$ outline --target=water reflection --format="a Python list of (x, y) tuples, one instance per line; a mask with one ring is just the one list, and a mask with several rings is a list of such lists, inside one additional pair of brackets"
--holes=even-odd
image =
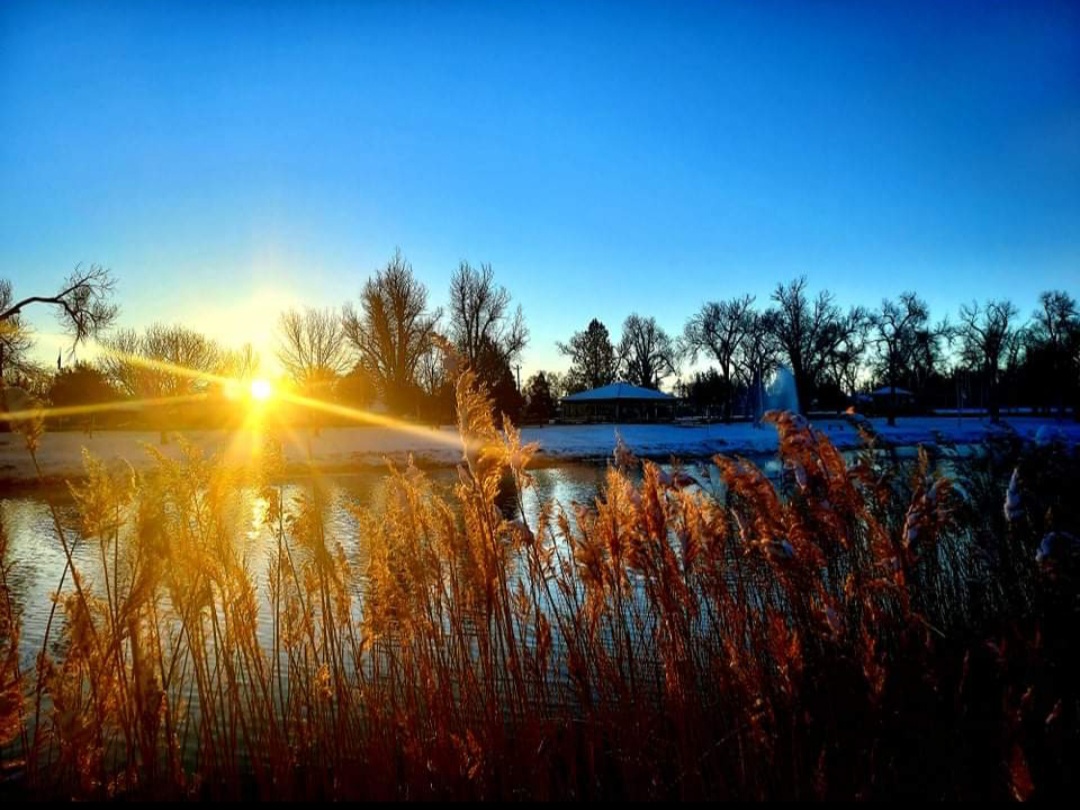
[[(91, 584), (103, 577), (99, 543), (82, 539), (78, 509), (70, 493), (61, 487), (44, 490), (31, 490), (0, 499), (0, 519), (8, 537), (8, 588), (22, 623), (21, 664), (30, 668), (43, 643), (56, 590), (66, 567), (65, 542), (82, 577)], [(286, 512), (294, 511), (303, 498), (318, 503), (328, 543), (340, 544), (351, 565), (361, 572), (367, 563), (357, 510), (363, 508), (379, 511), (386, 500), (386, 476), (382, 471), (322, 477), (317, 482), (310, 480), (286, 482), (277, 489)], [(240, 543), (239, 554), (245, 568), (258, 582), (264, 608), (268, 608), (268, 569), (276, 548), (275, 527), (266, 524), (270, 503), (264, 495), (253, 488), (240, 491), (229, 512)], [(602, 484), (605, 468), (601, 465), (579, 464), (533, 471), (534, 485), (521, 494), (527, 516), (534, 517), (541, 503), (553, 500), (563, 503), (592, 501)], [(452, 501), (452, 487), (459, 478), (455, 469), (430, 472), (435, 487)], [(502, 494), (499, 505), (506, 515), (517, 515), (518, 499), (511, 487)], [(268, 609), (261, 616), (259, 631), (265, 642), (272, 638), (272, 629)], [(61, 617), (59, 609), (50, 633), (51, 647), (60, 636), (57, 624)], [(61, 595), (72, 592), (71, 574), (66, 575)]]
[[(68, 490), (56, 488), (45, 491), (25, 491), (13, 497), (0, 498), (0, 518), (8, 536), (9, 588), (22, 621), (22, 664), (31, 667), (44, 639), (53, 597), (65, 569), (66, 555), (56, 525), (62, 530), (74, 562), (83, 577), (91, 584), (101, 577), (102, 569), (99, 544), (81, 539), (78, 510)], [(294, 512), (302, 500), (316, 499), (329, 545), (340, 544), (353, 569), (362, 572), (368, 562), (357, 512), (361, 507), (379, 512), (386, 500), (386, 475), (382, 470), (285, 482), (275, 489), (286, 512)], [(259, 633), (266, 643), (272, 639), (268, 573), (277, 545), (274, 526), (267, 525), (270, 504), (264, 494), (253, 488), (240, 491), (230, 509), (243, 565), (258, 583), (262, 605)], [(603, 486), (607, 465), (595, 463), (575, 463), (531, 470), (532, 485), (520, 493), (520, 504), (531, 523), (542, 505), (551, 502), (566, 505), (576, 502), (591, 505)], [(691, 463), (683, 468), (707, 491), (718, 496), (723, 488), (713, 464)], [(456, 468), (434, 470), (428, 474), (437, 490), (453, 504), (452, 486), (459, 480)], [(519, 493), (506, 486), (497, 504), (507, 517), (518, 517)], [(781, 471), (776, 457), (756, 460), (769, 476), (777, 477)], [(73, 586), (68, 575), (61, 593), (69, 593)], [(49, 637), (54, 640), (60, 636), (54, 626)]]

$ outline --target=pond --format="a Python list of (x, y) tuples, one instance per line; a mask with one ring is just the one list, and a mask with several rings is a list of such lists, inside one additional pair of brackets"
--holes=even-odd
[[(65, 488), (51, 487), (43, 490), (23, 489), (14, 495), (0, 496), (0, 520), (8, 538), (8, 585), (22, 622), (21, 650), (24, 665), (32, 666), (35, 655), (40, 651), (55, 593), (65, 568), (66, 554), (54, 524), (54, 510), (62, 528), (77, 569), (91, 579), (102, 570), (97, 544), (80, 542), (78, 508), (71, 494)], [(372, 471), (322, 477), (326, 484), (323, 518), (329, 540), (340, 543), (351, 560), (363, 565), (365, 554), (354, 507), (379, 507), (385, 491), (385, 473)], [(526, 491), (522, 500), (531, 519), (541, 503), (552, 501), (563, 503), (591, 501), (598, 493), (604, 477), (605, 465), (579, 463), (533, 470), (534, 486)], [(254, 489), (242, 492), (237, 530), (246, 564), (262, 585), (274, 541), (272, 531), (262, 524), (265, 504)], [(292, 480), (281, 485), (286, 504), (311, 491), (310, 481)], [(438, 486), (449, 488), (458, 479), (455, 469), (438, 469), (428, 474)], [(504, 510), (514, 510), (513, 497), (500, 504)], [(72, 586), (69, 576), (64, 591)], [(57, 638), (55, 626), (49, 636)]]
[[(20, 647), (23, 666), (31, 668), (43, 642), (52, 608), (52, 599), (65, 569), (66, 554), (54, 523), (58, 518), (78, 571), (92, 581), (102, 572), (99, 544), (80, 542), (78, 506), (66, 488), (51, 487), (44, 489), (23, 489), (14, 494), (0, 497), (0, 524), (8, 537), (8, 586), (22, 624)], [(379, 508), (385, 493), (385, 473), (379, 470), (322, 476), (325, 486), (322, 517), (329, 541), (340, 543), (350, 561), (363, 571), (366, 553), (355, 511), (355, 507)], [(534, 484), (523, 493), (522, 503), (532, 526), (542, 503), (591, 503), (603, 485), (606, 463), (570, 462), (531, 470)], [(243, 560), (265, 594), (267, 566), (276, 543), (273, 532), (262, 522), (267, 506), (254, 488), (241, 492), (235, 535), (242, 544)], [(710, 462), (694, 461), (685, 466), (705, 490), (716, 493), (720, 489), (717, 470)], [(294, 479), (281, 484), (286, 505), (312, 489), (311, 480)], [(427, 473), (438, 487), (448, 490), (459, 479), (455, 468), (440, 468)], [(780, 463), (774, 455), (754, 459), (765, 473), (775, 478), (780, 474)], [(499, 506), (507, 516), (516, 516), (516, 500), (512, 494), (502, 498)], [(269, 643), (270, 624), (261, 622), (260, 633)], [(50, 632), (50, 640), (60, 636), (55, 625)], [(912, 457), (915, 450), (906, 447), (902, 455)], [(68, 575), (63, 591), (73, 588)]]

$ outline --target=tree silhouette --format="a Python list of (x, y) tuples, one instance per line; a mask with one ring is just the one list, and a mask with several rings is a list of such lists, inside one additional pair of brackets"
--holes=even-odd
[(1039, 307), (1034, 313), (1031, 325), (1027, 333), (1027, 358), (1036, 387), (1047, 391), (1044, 395), (1047, 402), (1053, 400), (1062, 414), (1067, 403), (1075, 397), (1080, 379), (1080, 312), (1074, 298), (1064, 291), (1053, 290), (1044, 292), (1039, 296)]
[(890, 389), (888, 412), (888, 425), (895, 425), (897, 405), (896, 387), (900, 384), (901, 374), (910, 367), (920, 346), (920, 335), (926, 331), (929, 320), (928, 305), (913, 292), (903, 292), (897, 300), (883, 299), (881, 307), (869, 316), (873, 331), (873, 338), (886, 382)]
[(634, 313), (624, 321), (619, 348), (619, 356), (625, 368), (627, 380), (633, 384), (648, 388), (657, 389), (665, 378), (674, 374), (676, 370), (676, 348), (674, 343), (665, 331), (657, 325), (654, 317), (645, 318)]
[(777, 306), (772, 322), (773, 333), (781, 350), (782, 358), (788, 362), (795, 381), (800, 409), (807, 410), (831, 357), (851, 336), (860, 326), (861, 310), (853, 310), (847, 317), (843, 317), (830, 292), (822, 291), (811, 301), (806, 293), (807, 281), (805, 275), (786, 284), (779, 284), (771, 295)]
[(586, 330), (574, 333), (568, 343), (557, 343), (559, 351), (571, 358), (571, 367), (568, 373), (569, 385), (573, 392), (597, 388), (613, 383), (618, 378), (619, 370), (618, 358), (606, 327), (602, 322), (594, 318), (590, 322)]
[(1002, 360), (1008, 356), (1017, 337), (1014, 320), (1019, 312), (1012, 302), (1004, 299), (989, 301), (982, 307), (976, 302), (961, 306), (958, 332), (961, 342), (962, 357), (969, 366), (982, 372), (987, 387), (988, 403), (991, 420), (997, 422), (1000, 417), (1000, 407), (998, 391)]
[[(218, 344), (201, 334), (183, 326), (154, 323), (141, 334), (131, 329), (120, 330), (103, 341), (105, 351), (99, 362), (108, 379), (124, 393), (136, 399), (178, 399), (206, 393), (221, 368), (223, 353)], [(154, 404), (151, 412), (158, 424), (162, 443), (167, 443), (166, 427), (175, 425), (179, 404)]]
[[(19, 313), (13, 313), (0, 322), (0, 386), (7, 372), (23, 375), (35, 372), (34, 365), (26, 361), (26, 356), (33, 345), (33, 340), (28, 328), (23, 323)], [(12, 289), (10, 281), (0, 278), (0, 310), (8, 310), (12, 304)]]
[[(328, 400), (339, 377), (348, 371), (351, 364), (345, 330), (341, 319), (333, 310), (308, 308), (302, 311), (290, 309), (282, 313), (279, 319), (276, 356), (301, 396), (317, 400)], [(309, 428), (317, 435), (322, 421), (315, 408), (308, 406), (306, 410)]]
[(284, 370), (297, 387), (309, 395), (316, 393), (349, 369), (350, 361), (344, 327), (341, 320), (333, 310), (308, 308), (304, 310), (290, 309), (282, 313), (279, 318), (276, 355)]
[(828, 354), (823, 372), (824, 386), (831, 390), (836, 399), (832, 404), (838, 407), (845, 402), (845, 396), (855, 392), (868, 350), (871, 327), (870, 316), (862, 307), (853, 307), (841, 320), (839, 327), (841, 339)]
[(110, 301), (115, 288), (115, 280), (108, 269), (95, 264), (85, 268), (80, 265), (67, 277), (57, 292), (52, 295), (34, 295), (16, 300), (11, 283), (6, 279), (0, 279), (0, 386), (6, 369), (16, 368), (25, 363), (25, 354), (33, 344), (28, 329), (21, 317), (25, 308), (35, 304), (53, 307), (64, 332), (70, 335), (74, 346), (90, 337), (96, 337), (113, 324), (118, 314), (118, 306)]
[(250, 343), (245, 343), (237, 350), (221, 349), (219, 374), (240, 382), (249, 382), (258, 374), (261, 364), (261, 359)]
[[(79, 362), (72, 366), (58, 371), (54, 377), (48, 394), (50, 404), (57, 407), (91, 406), (116, 401), (121, 394), (111, 385), (103, 370), (84, 362)], [(92, 436), (96, 418), (94, 410), (90, 410), (79, 418), (88, 434)]]
[(359, 314), (349, 305), (345, 307), (343, 322), (345, 335), (359, 356), (359, 361), (382, 394), (387, 405), (400, 412), (416, 402), (419, 366), (424, 355), (432, 346), (440, 311), (428, 312), (427, 291), (424, 285), (415, 279), (411, 267), (398, 250), (383, 269), (365, 283), (360, 298), (361, 308)]
[(451, 279), (449, 302), (449, 338), (461, 358), (462, 363), (475, 371), (480, 381), (487, 386), (495, 399), (495, 407), (507, 413), (516, 413), (522, 400), (514, 382), (512, 365), (527, 344), (528, 333), (520, 305), (511, 315), (511, 298), (506, 289), (495, 283), (492, 267), (484, 263), (477, 270), (463, 261)]
[(422, 416), (435, 425), (453, 421), (455, 410), (455, 389), (454, 384), (460, 359), (456, 350), (446, 337), (436, 333), (420, 358), (417, 371), (417, 376), (422, 402)]
[(751, 337), (754, 297), (747, 295), (720, 302), (708, 302), (688, 320), (684, 328), (681, 349), (694, 363), (702, 352), (710, 355), (719, 365), (719, 373), (724, 385), (718, 390), (723, 392), (724, 420), (730, 421), (732, 414), (732, 397), (736, 358), (743, 342)]
[(365, 408), (372, 404), (378, 393), (378, 387), (363, 364), (357, 363), (350, 371), (341, 377), (336, 386), (337, 399), (354, 407)]
[(545, 424), (555, 412), (555, 403), (550, 384), (544, 372), (540, 371), (529, 378), (526, 384), (526, 413), (531, 419)]
[(518, 389), (514, 373), (505, 355), (492, 341), (484, 339), (481, 344), (478, 356), (472, 367), (483, 384), (490, 392), (495, 411), (503, 413), (517, 420), (524, 405), (524, 398)]
[(764, 404), (762, 400), (766, 378), (775, 370), (779, 362), (780, 348), (775, 336), (774, 324), (777, 314), (775, 310), (760, 312), (751, 310), (748, 316), (746, 337), (737, 347), (734, 358), (737, 377), (749, 393), (748, 402), (750, 414), (760, 412)]
[(520, 305), (510, 314), (511, 297), (505, 288), (495, 283), (491, 265), (483, 264), (478, 270), (463, 261), (451, 279), (449, 303), (450, 338), (466, 363), (474, 366), (483, 351), (496, 351), (509, 364), (518, 357), (528, 341), (528, 333)]

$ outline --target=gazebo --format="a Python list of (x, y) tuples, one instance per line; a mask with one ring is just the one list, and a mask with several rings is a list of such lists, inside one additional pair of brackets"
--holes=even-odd
[(865, 397), (864, 402), (871, 408), (873, 413), (888, 413), (894, 409), (898, 413), (910, 412), (915, 403), (915, 396), (913, 392), (898, 386), (894, 388), (886, 385), (861, 396)]
[(899, 387), (883, 386), (869, 393), (873, 400), (878, 406), (887, 405), (895, 395), (895, 401), (898, 406), (907, 406), (913, 403), (915, 396), (910, 390)]
[(564, 419), (571, 421), (610, 422), (629, 421), (667, 421), (674, 418), (676, 397), (660, 391), (636, 386), (626, 382), (618, 382), (561, 398)]

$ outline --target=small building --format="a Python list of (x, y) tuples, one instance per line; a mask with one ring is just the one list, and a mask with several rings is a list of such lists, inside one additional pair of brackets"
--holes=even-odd
[(669, 421), (674, 419), (677, 397), (660, 391), (636, 386), (626, 382), (617, 382), (606, 386), (574, 394), (561, 399), (563, 419), (567, 421), (584, 422), (638, 422)]
[(909, 402), (914, 399), (914, 394), (909, 390), (899, 387), (883, 386), (871, 392), (871, 396), (878, 402), (883, 402), (892, 397), (894, 390), (897, 402)]
[(855, 402), (872, 414), (887, 414), (894, 406), (897, 413), (908, 413), (913, 409), (915, 402), (915, 395), (909, 390), (899, 387), (895, 387), (895, 400), (893, 388), (889, 386), (883, 386), (865, 394), (856, 395)]

